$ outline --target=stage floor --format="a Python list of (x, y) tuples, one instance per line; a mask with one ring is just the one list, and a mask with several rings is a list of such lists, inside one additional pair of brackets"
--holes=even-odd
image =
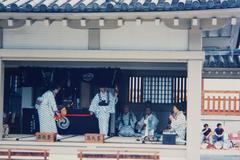
[[(8, 137), (3, 139), (0, 143), (0, 148), (24, 148), (49, 149), (51, 154), (51, 160), (65, 159), (70, 160), (76, 160), (77, 151), (80, 149), (98, 149), (103, 150), (101, 149), (108, 150), (128, 150), (159, 151), (161, 156), (161, 160), (186, 160), (187, 149), (187, 145), (164, 145), (158, 142), (146, 142), (146, 144), (142, 144), (141, 141), (136, 141), (137, 137), (112, 137), (105, 140), (105, 143), (100, 144), (92, 143), (84, 143), (84, 135), (64, 135), (62, 140), (58, 142), (35, 142), (35, 136), (33, 135), (16, 134), (12, 134)], [(210, 157), (214, 157), (217, 155), (222, 155), (222, 157), (227, 156), (234, 156), (239, 158), (240, 154), (239, 150), (201, 150), (200, 154), (206, 156)], [(206, 159), (203, 156), (202, 160), (216, 160), (214, 159)]]
[[(137, 141), (137, 137), (126, 137), (112, 136), (114, 137), (110, 137), (106, 139), (105, 138), (105, 143), (123, 144), (142, 144), (142, 141)], [(7, 137), (2, 139), (4, 140), (2, 141), (16, 141), (31, 142), (35, 142), (35, 135), (25, 134), (11, 134)], [(73, 143), (84, 143), (84, 135), (63, 135), (63, 137), (58, 143), (64, 142)], [(144, 142), (147, 144), (162, 144), (162, 142)], [(181, 143), (179, 143), (175, 145), (180, 145), (185, 146), (185, 144)]]

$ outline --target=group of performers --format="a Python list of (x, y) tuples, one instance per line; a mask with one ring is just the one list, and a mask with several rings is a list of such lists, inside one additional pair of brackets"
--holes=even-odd
[[(123, 111), (117, 118), (117, 128), (119, 136), (129, 137), (136, 136), (143, 137), (144, 139), (153, 140), (155, 136), (158, 131), (157, 128), (159, 121), (158, 117), (152, 110), (151, 102), (145, 102), (145, 112), (143, 116), (138, 121), (136, 115), (133, 113), (128, 105), (125, 105)], [(118, 101), (118, 93), (114, 90), (109, 89), (105, 86), (101, 86), (98, 93), (94, 97), (91, 102), (89, 109), (90, 115), (93, 116), (95, 115), (98, 120), (99, 130), (99, 134), (104, 134), (105, 138), (107, 138), (109, 133), (109, 125), (110, 115), (115, 113), (115, 106)], [(60, 114), (57, 108), (55, 97), (60, 91), (61, 87), (55, 86), (38, 98), (36, 103), (36, 107), (38, 111), (39, 116), (40, 128), (40, 132), (52, 132), (57, 133), (57, 129), (55, 120), (53, 117)], [(176, 104), (173, 107), (172, 113), (169, 117), (169, 121), (171, 122), (170, 129), (171, 130), (176, 133), (177, 137), (185, 141), (186, 127), (186, 117)], [(61, 139), (63, 137), (57, 134), (57, 139)]]
[[(129, 137), (135, 136), (139, 137), (140, 136), (145, 140), (154, 140), (158, 131), (158, 128), (157, 128), (159, 121), (156, 114), (152, 111), (151, 102), (146, 102), (145, 105), (145, 112), (144, 114), (138, 122), (137, 119), (134, 113), (130, 110), (129, 106), (126, 105), (122, 114), (120, 114), (117, 120), (118, 131), (118, 135), (120, 136)], [(173, 113), (169, 116), (170, 124), (169, 131), (175, 132), (177, 136), (177, 137), (180, 141), (184, 141), (185, 140), (186, 128), (186, 118), (182, 111), (180, 111), (178, 106), (174, 105), (173, 108)]]

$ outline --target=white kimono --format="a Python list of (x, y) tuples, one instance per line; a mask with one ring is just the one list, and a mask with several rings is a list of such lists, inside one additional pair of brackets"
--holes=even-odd
[(186, 139), (185, 138), (186, 130), (186, 118), (182, 111), (180, 111), (178, 115), (175, 117), (171, 123), (171, 127), (176, 133), (179, 139), (180, 138), (182, 140)]
[(136, 115), (135, 117), (134, 113), (130, 112), (129, 113), (120, 115), (117, 120), (118, 124), (119, 136), (121, 136), (130, 137), (135, 135), (135, 130), (134, 132), (136, 121), (137, 123)]
[[(91, 103), (90, 108), (89, 106), (89, 111), (94, 113), (98, 119), (99, 129), (100, 133), (105, 135), (106, 136), (108, 135), (109, 125), (109, 121), (110, 115), (111, 113), (115, 113), (115, 101), (116, 101), (114, 97), (111, 93), (107, 92), (102, 93), (101, 91), (100, 93), (96, 94)], [(108, 102), (108, 105), (106, 106), (100, 106), (99, 103), (102, 100)]]
[(38, 111), (40, 127), (40, 132), (50, 132), (57, 133), (57, 128), (56, 123), (54, 117), (55, 112), (57, 112), (58, 111), (54, 95), (52, 91), (46, 91), (42, 96), (38, 98), (38, 101), (41, 101), (41, 103), (36, 104), (36, 107)]
[[(154, 134), (157, 128), (157, 126), (159, 122), (159, 121), (156, 117), (155, 115), (151, 114), (149, 115), (147, 115), (143, 117), (142, 118), (138, 123), (138, 128), (137, 128), (139, 132), (141, 132), (144, 137), (149, 136), (154, 136)], [(145, 123), (145, 127), (142, 131), (142, 128), (144, 125)]]

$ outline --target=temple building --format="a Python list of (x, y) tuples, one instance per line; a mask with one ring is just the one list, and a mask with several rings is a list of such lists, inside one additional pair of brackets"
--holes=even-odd
[[(0, 147), (46, 148), (50, 150), (50, 160), (60, 159), (64, 157), (69, 160), (77, 159), (77, 150), (82, 149), (136, 149), (148, 151), (157, 150), (160, 154), (160, 160), (200, 160), (200, 156), (206, 152), (200, 150), (200, 136), (202, 124), (209, 123), (215, 126), (219, 119), (233, 132), (240, 131), (235, 126), (239, 126), (240, 106), (240, 0), (82, 0), (0, 0), (0, 127)], [(174, 104), (178, 104), (186, 117), (186, 132), (185, 143), (178, 143), (174, 145), (168, 145), (156, 142), (143, 144), (134, 137), (118, 137), (116, 131), (116, 117), (122, 110), (125, 104), (129, 106), (139, 120), (143, 113), (146, 101), (151, 101), (153, 110), (156, 114), (159, 120), (157, 131), (162, 132), (168, 125), (168, 118)], [(52, 83), (61, 85), (62, 90), (56, 98), (57, 105), (66, 107), (68, 113), (63, 123), (57, 123), (59, 133), (64, 136), (62, 142), (46, 143), (35, 142), (35, 133), (39, 131), (38, 117), (35, 107), (36, 100)], [(119, 88), (118, 101), (116, 108), (116, 114), (111, 117), (109, 130), (111, 137), (105, 140), (105, 144), (92, 144), (84, 143), (84, 133), (98, 133), (98, 125), (93, 117), (88, 116), (90, 103), (97, 91), (100, 82), (108, 83), (110, 88)], [(9, 114), (11, 118), (9, 137), (3, 138), (3, 123), (4, 116)], [(235, 116), (228, 121), (222, 119), (226, 115)]]

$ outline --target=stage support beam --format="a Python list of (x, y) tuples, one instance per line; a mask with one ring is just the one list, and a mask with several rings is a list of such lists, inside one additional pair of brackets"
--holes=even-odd
[(192, 25), (192, 28), (188, 30), (188, 50), (193, 51), (201, 51), (202, 49), (202, 31), (197, 27), (199, 26), (195, 26), (193, 27)]
[(100, 48), (100, 29), (89, 29), (88, 32), (88, 49), (91, 50), (99, 50)]
[(3, 115), (4, 113), (3, 114), (4, 109), (3, 111), (4, 104), (3, 99), (4, 101), (4, 65), (2, 60), (0, 60), (0, 140), (2, 140), (3, 134)]
[(202, 61), (200, 60), (189, 60), (187, 64), (188, 64), (188, 74), (187, 99), (187, 160), (200, 160), (200, 134), (201, 114), (201, 89), (202, 69)]

